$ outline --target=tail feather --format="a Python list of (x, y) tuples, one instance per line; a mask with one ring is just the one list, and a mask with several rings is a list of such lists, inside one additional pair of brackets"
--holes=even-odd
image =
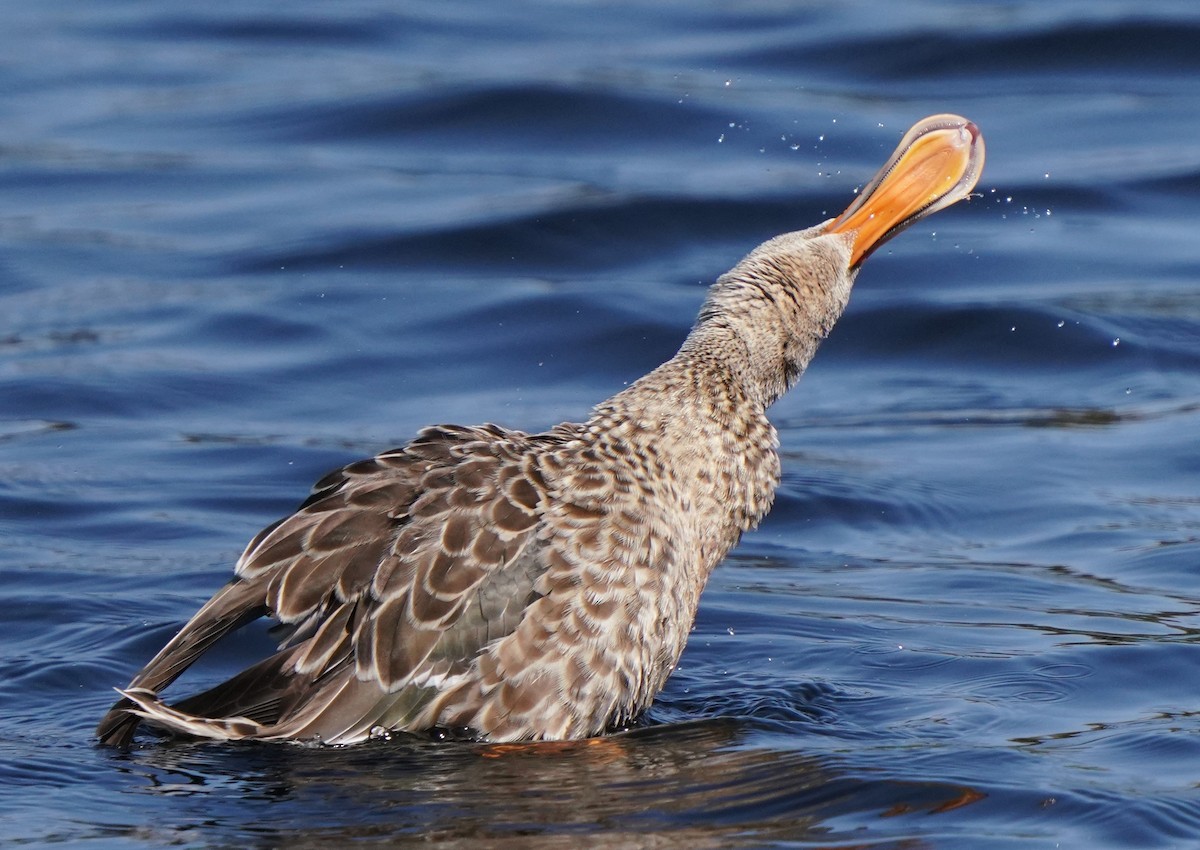
[(96, 730), (99, 741), (102, 745), (124, 748), (131, 744), (137, 728), (141, 721), (141, 717), (131, 711), (137, 706), (132, 700), (126, 697), (122, 697), (112, 707), (101, 720)]
[(157, 727), (173, 733), (194, 737), (225, 741), (236, 740), (258, 736), (263, 728), (260, 724), (246, 717), (205, 718), (185, 713), (161, 702), (153, 692), (141, 689), (130, 688), (117, 690), (132, 705), (126, 712)]
[(266, 613), (262, 588), (251, 582), (235, 579), (203, 606), (169, 643), (149, 662), (124, 691), (118, 691), (125, 695), (113, 705), (97, 725), (96, 734), (102, 744), (121, 747), (129, 746), (142, 718), (134, 709), (140, 704), (130, 697), (130, 693), (153, 695), (169, 685), (222, 637)]
[(388, 694), (373, 680), (362, 680), (357, 678), (352, 664), (345, 664), (334, 676), (329, 679), (288, 717), (269, 733), (275, 738), (313, 740), (331, 744), (345, 744), (364, 740), (369, 737), (386, 707), (397, 698), (397, 694)]

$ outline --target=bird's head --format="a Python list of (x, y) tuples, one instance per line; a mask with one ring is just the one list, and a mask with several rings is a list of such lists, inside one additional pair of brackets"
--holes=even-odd
[(910, 225), (969, 196), (978, 181), (985, 158), (984, 140), (976, 124), (956, 115), (942, 114), (923, 119), (911, 128), (876, 175), (841, 216), (806, 230), (788, 233), (763, 243), (716, 282), (696, 324), (700, 336), (714, 335), (731, 337), (726, 348), (743, 350), (729, 366), (740, 366), (746, 373), (746, 384), (761, 389), (764, 403), (769, 404), (799, 376), (844, 309), (860, 265), (872, 252)]
[(978, 181), (985, 158), (984, 138), (975, 124), (956, 115), (940, 114), (925, 119), (911, 128), (888, 160), (841, 216), (821, 228), (824, 233), (845, 235), (851, 242), (849, 269), (854, 270), (875, 250), (898, 233), (925, 217), (968, 197)]

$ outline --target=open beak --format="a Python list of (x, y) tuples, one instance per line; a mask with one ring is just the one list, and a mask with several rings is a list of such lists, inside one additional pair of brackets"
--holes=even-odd
[(826, 228), (827, 233), (853, 233), (853, 245), (850, 268), (857, 268), (875, 249), (913, 223), (968, 196), (977, 183), (985, 160), (984, 140), (976, 124), (956, 115), (939, 114), (920, 121), (910, 129), (886, 163), (842, 215)]

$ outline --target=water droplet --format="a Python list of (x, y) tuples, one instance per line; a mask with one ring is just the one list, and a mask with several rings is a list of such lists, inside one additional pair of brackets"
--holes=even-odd
[(728, 634), (732, 636), (735, 635), (735, 630), (731, 627), (727, 627), (727, 630)]
[(1061, 328), (1065, 326), (1065, 320), (1061, 320), (1057, 323), (1057, 327)]
[(1115, 338), (1114, 338), (1112, 342), (1112, 346), (1115, 347), (1119, 346), (1119, 345), (1121, 341), (1119, 337)]

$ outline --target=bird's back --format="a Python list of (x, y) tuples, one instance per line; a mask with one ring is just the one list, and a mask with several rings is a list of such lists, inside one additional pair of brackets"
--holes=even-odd
[[(345, 744), (387, 731), (447, 728), (494, 740), (580, 737), (630, 719), (649, 704), (679, 658), (706, 578), (742, 530), (721, 490), (741, 474), (742, 459), (723, 458), (724, 429), (670, 394), (679, 376), (661, 369), (599, 409), (593, 420), (533, 436), (492, 426), (429, 428), (407, 446), (340, 469), (321, 480), (297, 512), (257, 534), (239, 560), (234, 580), (204, 606), (134, 680), (98, 728), (103, 742), (128, 743), (140, 718), (175, 733), (217, 738), (303, 739)], [(221, 685), (168, 707), (157, 695), (224, 635), (264, 613), (278, 619), (288, 633), (278, 652)], [(773, 460), (773, 430), (764, 446)]]

